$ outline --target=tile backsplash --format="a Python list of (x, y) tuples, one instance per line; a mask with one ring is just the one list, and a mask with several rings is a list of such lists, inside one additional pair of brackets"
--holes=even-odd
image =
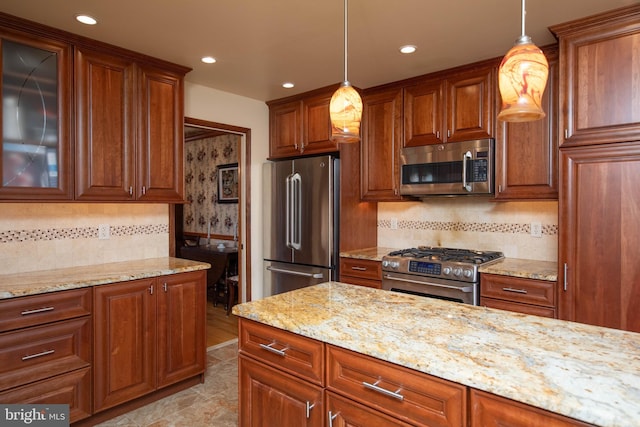
[[(404, 248), (422, 245), (500, 251), (507, 257), (549, 261), (557, 261), (558, 225), (558, 205), (556, 201), (542, 202), (492, 202), (484, 198), (437, 198), (424, 202), (378, 203), (378, 247)], [(534, 237), (531, 233), (532, 223), (541, 225), (541, 237)]]
[[(88, 265), (137, 259), (142, 259), (168, 256), (169, 246), (169, 213), (167, 204), (142, 204), (34, 203), (2, 203), (0, 207), (0, 273), (13, 273)], [(109, 239), (99, 239), (99, 225), (109, 225)]]

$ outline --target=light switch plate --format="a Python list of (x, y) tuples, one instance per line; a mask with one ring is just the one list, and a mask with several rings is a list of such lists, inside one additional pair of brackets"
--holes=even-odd
[(98, 238), (101, 240), (106, 240), (110, 238), (110, 226), (107, 224), (100, 224), (98, 227)]
[(396, 230), (394, 229), (398, 229), (398, 219), (396, 218), (391, 218), (390, 221), (390, 228)]
[(532, 237), (542, 238), (542, 226), (540, 222), (532, 222), (530, 226), (530, 233)]

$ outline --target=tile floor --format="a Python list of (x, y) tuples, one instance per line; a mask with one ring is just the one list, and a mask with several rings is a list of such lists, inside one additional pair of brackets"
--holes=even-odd
[(205, 376), (205, 382), (105, 422), (97, 425), (101, 427), (201, 427), (207, 426), (224, 427), (236, 427), (238, 406), (237, 339), (209, 348), (207, 353), (208, 359), (208, 366)]

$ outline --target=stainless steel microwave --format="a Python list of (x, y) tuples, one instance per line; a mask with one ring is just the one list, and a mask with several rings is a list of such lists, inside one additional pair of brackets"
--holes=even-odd
[(482, 139), (478, 140), (403, 148), (400, 157), (400, 194), (419, 197), (434, 195), (469, 195), (492, 194), (494, 189), (494, 170), (495, 152), (493, 139)]

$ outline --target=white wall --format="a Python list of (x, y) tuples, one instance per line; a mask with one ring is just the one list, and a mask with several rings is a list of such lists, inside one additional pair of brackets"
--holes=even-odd
[(185, 87), (185, 116), (192, 118), (204, 120), (251, 129), (251, 180), (249, 184), (251, 188), (251, 200), (249, 201), (251, 221), (251, 279), (252, 287), (251, 291), (252, 299), (258, 299), (263, 296), (262, 279), (263, 261), (262, 236), (263, 232), (262, 217), (263, 195), (261, 191), (262, 164), (266, 161), (269, 149), (269, 136), (268, 107), (264, 102), (231, 94), (214, 89), (186, 82)]

